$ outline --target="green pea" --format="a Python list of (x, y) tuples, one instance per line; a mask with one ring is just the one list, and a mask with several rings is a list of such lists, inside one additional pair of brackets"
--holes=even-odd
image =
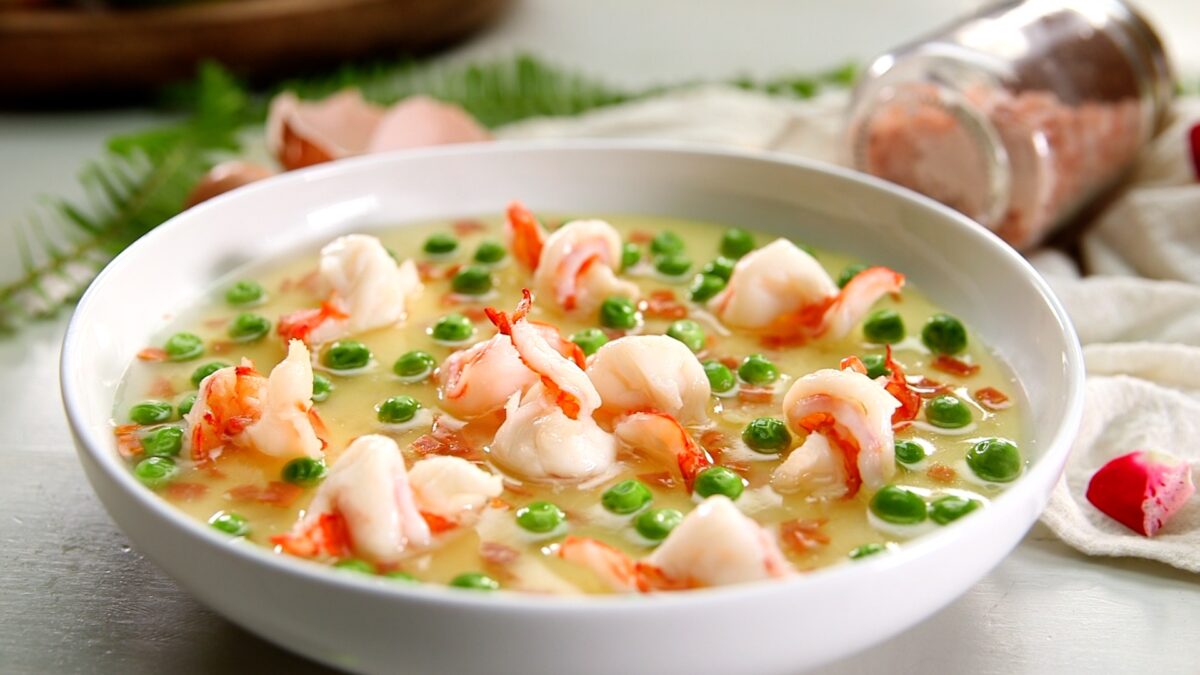
[(921, 445), (913, 441), (907, 440), (897, 440), (894, 444), (895, 460), (903, 465), (910, 465), (917, 464), (926, 458), (925, 448)]
[(333, 568), (361, 574), (374, 575), (376, 570), (373, 564), (363, 560), (351, 558), (341, 560), (333, 564)]
[(455, 274), (451, 283), (454, 292), (465, 295), (482, 295), (492, 290), (493, 282), (490, 273), (486, 267), (475, 265), (469, 265), (464, 267)]
[(706, 497), (717, 494), (723, 495), (735, 501), (743, 492), (745, 487), (742, 478), (730, 469), (722, 466), (711, 466), (698, 473), (694, 485), (694, 491), (702, 497)]
[(468, 318), (460, 314), (450, 314), (439, 319), (431, 329), (431, 334), (434, 339), (444, 342), (457, 343), (466, 341), (474, 334), (475, 328)]
[(589, 328), (575, 333), (570, 336), (570, 340), (577, 345), (578, 345), (585, 355), (589, 356), (593, 354), (602, 346), (608, 342), (608, 337), (604, 332), (596, 328)]
[(376, 406), (378, 421), (388, 424), (395, 424), (407, 422), (413, 419), (422, 405), (411, 396), (402, 395), (389, 398)]
[(543, 534), (554, 531), (564, 523), (567, 515), (556, 505), (547, 501), (538, 501), (529, 504), (517, 510), (515, 514), (515, 519), (519, 526), (526, 530), (534, 533)]
[(628, 270), (639, 262), (641, 257), (641, 251), (638, 245), (632, 242), (623, 244), (621, 251), (621, 270)]
[(873, 311), (863, 322), (863, 334), (867, 341), (879, 344), (894, 344), (903, 340), (907, 334), (902, 317), (893, 309), (884, 308)]
[(681, 253), (685, 247), (683, 240), (676, 234), (670, 231), (663, 231), (656, 235), (650, 242), (650, 250), (652, 254), (660, 256), (664, 255)]
[(311, 397), (314, 402), (322, 402), (328, 399), (334, 388), (332, 381), (323, 375), (315, 372), (313, 376), (312, 393)]
[(225, 299), (228, 304), (236, 306), (241, 306), (248, 305), (260, 302), (265, 297), (265, 289), (258, 282), (247, 280), (242, 280), (236, 282), (227, 289), (225, 295)]
[(634, 527), (641, 536), (652, 541), (659, 541), (667, 537), (670, 532), (682, 522), (683, 515), (680, 511), (670, 508), (660, 508), (645, 510), (634, 519)]
[(368, 365), (372, 357), (370, 350), (365, 344), (352, 340), (340, 340), (334, 342), (324, 353), (322, 361), (325, 366), (335, 371), (344, 371), (362, 368)]
[(742, 438), (748, 447), (757, 452), (764, 454), (774, 454), (784, 451), (791, 443), (791, 435), (783, 421), (773, 417), (761, 417), (753, 420), (743, 429)]
[(979, 501), (952, 495), (946, 495), (935, 500), (930, 504), (929, 515), (932, 520), (940, 525), (945, 525), (958, 519), (977, 509), (983, 504)]
[(709, 359), (703, 362), (703, 367), (713, 392), (720, 393), (731, 390), (736, 385), (736, 381), (733, 371), (719, 361)]
[(134, 475), (143, 484), (152, 489), (157, 489), (169, 483), (177, 472), (176, 464), (170, 457), (152, 456), (141, 460), (134, 466)]
[(619, 515), (626, 515), (639, 511), (652, 501), (652, 493), (646, 485), (636, 479), (627, 479), (614, 485), (604, 492), (601, 497), (601, 504), (606, 510)]
[(324, 461), (307, 457), (299, 457), (291, 460), (285, 464), (281, 472), (282, 478), (286, 482), (304, 487), (311, 487), (317, 484), (325, 477), (327, 471)]
[(855, 276), (869, 268), (868, 266), (861, 264), (849, 264), (839, 274), (836, 281), (839, 288), (844, 288)]
[(753, 354), (744, 358), (738, 369), (738, 375), (745, 382), (755, 385), (763, 385), (775, 382), (779, 376), (779, 371), (773, 363), (761, 354)]
[(720, 256), (705, 264), (700, 271), (703, 274), (707, 274), (716, 276), (727, 282), (731, 278), (736, 261), (730, 258)]
[(632, 329), (638, 325), (638, 312), (635, 304), (627, 298), (619, 296), (610, 296), (602, 302), (599, 312), (600, 323), (605, 327), (619, 329)]
[(503, 260), (507, 255), (507, 250), (501, 243), (491, 240), (485, 240), (479, 244), (474, 255), (474, 260), (479, 263), (484, 264), (494, 264)]
[(965, 350), (968, 342), (966, 330), (960, 320), (948, 314), (940, 313), (934, 315), (927, 321), (922, 330), (921, 338), (926, 347), (936, 353), (951, 355), (960, 353)]
[(147, 456), (157, 456), (170, 457), (177, 456), (180, 452), (182, 447), (183, 429), (179, 427), (171, 426), (157, 429), (144, 436), (141, 440), (143, 450)]
[(170, 361), (185, 361), (199, 357), (204, 351), (203, 340), (195, 334), (184, 332), (173, 334), (166, 342), (164, 348)]
[(891, 371), (887, 366), (884, 355), (870, 354), (860, 358), (867, 370), (866, 376), (873, 379), (883, 376), (890, 375)]
[(131, 406), (128, 417), (135, 423), (142, 426), (169, 421), (175, 408), (170, 403), (159, 400), (146, 400)]
[(755, 248), (755, 241), (753, 235), (744, 229), (738, 228), (730, 228), (724, 232), (721, 240), (720, 247), (721, 255), (733, 259), (741, 258)]
[(661, 275), (672, 277), (680, 277), (686, 274), (690, 269), (692, 265), (691, 259), (683, 253), (673, 253), (657, 256), (654, 259), (655, 268)]
[(459, 588), (482, 591), (494, 591), (500, 589), (500, 584), (494, 579), (482, 573), (474, 572), (470, 572), (457, 575), (449, 582), (449, 586)]
[(684, 319), (673, 322), (668, 328), (666, 335), (679, 341), (686, 346), (693, 352), (699, 352), (705, 347), (706, 341), (706, 336), (702, 327), (697, 322), (690, 320)]
[(855, 560), (883, 552), (887, 549), (884, 545), (876, 543), (869, 543), (860, 546), (850, 551), (849, 558)]
[(930, 424), (940, 428), (954, 429), (964, 427), (972, 423), (972, 415), (968, 406), (954, 395), (939, 395), (925, 403), (925, 417)]
[(233, 536), (246, 536), (250, 531), (250, 527), (246, 519), (237, 513), (219, 511), (210, 518), (208, 522), (214, 529)]
[(894, 485), (885, 485), (872, 498), (870, 504), (871, 511), (878, 517), (887, 522), (899, 524), (915, 524), (924, 521), (926, 517), (926, 505), (921, 496), (907, 489)]
[(399, 570), (393, 570), (382, 575), (383, 577), (403, 583), (416, 584), (420, 583), (418, 579), (409, 573)]
[(1019, 450), (1016, 445), (1005, 439), (991, 438), (977, 442), (967, 453), (966, 462), (971, 470), (983, 480), (998, 483), (1010, 482), (1019, 476), (1023, 467), (1023, 461)]
[(458, 241), (453, 235), (446, 233), (435, 233), (427, 238), (423, 246), (425, 253), (432, 255), (446, 255), (451, 253), (457, 249), (458, 245)]
[(193, 387), (199, 387), (203, 380), (217, 371), (224, 368), (229, 367), (229, 364), (222, 362), (210, 362), (196, 368), (190, 376), (190, 380)]
[(235, 317), (228, 330), (228, 336), (232, 339), (239, 342), (251, 342), (261, 339), (271, 331), (272, 323), (267, 318), (251, 313), (243, 313)]
[(188, 414), (194, 406), (197, 396), (197, 392), (190, 392), (181, 398), (178, 404), (177, 408), (179, 416), (181, 417)]
[(436, 359), (430, 354), (424, 351), (414, 350), (405, 353), (398, 358), (393, 366), (393, 372), (398, 376), (411, 380), (422, 379), (430, 374), (436, 366)]
[(696, 276), (689, 291), (690, 299), (694, 302), (701, 303), (707, 301), (722, 291), (726, 284), (725, 280), (716, 275), (708, 274), (701, 274)]

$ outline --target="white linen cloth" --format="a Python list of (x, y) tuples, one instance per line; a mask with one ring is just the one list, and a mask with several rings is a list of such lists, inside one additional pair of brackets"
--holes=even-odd
[[(1096, 510), (1083, 496), (1090, 476), (1109, 459), (1136, 449), (1150, 449), (1186, 458), (1200, 480), (1200, 284), (1200, 188), (1187, 157), (1187, 129), (1200, 119), (1200, 98), (1179, 101), (1174, 122), (1144, 153), (1119, 196), (1087, 228), (1080, 243), (1088, 276), (1082, 276), (1073, 261), (1057, 251), (1037, 251), (1029, 257), (1059, 295), (1080, 336), (1088, 370), (1087, 403), (1081, 430), (1066, 469), (1042, 519), (1066, 543), (1090, 555), (1135, 556), (1158, 560), (1185, 570), (1200, 572), (1200, 497), (1195, 497), (1153, 540), (1139, 536)], [(499, 138), (648, 138), (719, 144), (747, 149), (769, 149), (832, 162), (841, 161), (839, 138), (846, 92), (836, 90), (807, 101), (782, 100), (729, 87), (707, 86), (667, 93), (659, 97), (596, 111), (578, 117), (530, 120), (500, 129)]]

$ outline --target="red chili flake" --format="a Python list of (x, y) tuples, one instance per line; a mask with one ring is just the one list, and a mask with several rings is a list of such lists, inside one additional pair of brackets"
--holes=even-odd
[(823, 528), (827, 523), (829, 519), (820, 518), (816, 519), (797, 519), (780, 523), (780, 536), (783, 543), (798, 553), (804, 553), (814, 548), (828, 544), (831, 540), (829, 535), (823, 532)]
[(633, 230), (627, 237), (628, 242), (638, 244), (645, 244), (649, 242), (654, 238), (652, 233), (642, 230)]
[(199, 483), (179, 482), (173, 482), (168, 485), (166, 489), (166, 494), (168, 498), (176, 501), (193, 501), (205, 495), (208, 490), (208, 486)]
[(944, 483), (951, 483), (957, 476), (957, 472), (951, 467), (947, 465), (939, 463), (932, 463), (927, 471), (927, 475), (933, 480)]
[(416, 263), (418, 274), (421, 281), (426, 282), (432, 281), (440, 278), (438, 271), (438, 267), (435, 263), (425, 260), (421, 260)]
[(148, 347), (141, 350), (137, 354), (138, 360), (153, 362), (160, 362), (168, 360), (169, 357), (165, 349), (157, 347)]
[(448, 266), (444, 268), (443, 273), (443, 278), (450, 279), (454, 277), (461, 269), (463, 265), (459, 263), (448, 265)]
[(473, 322), (480, 323), (487, 320), (486, 311), (486, 307), (476, 306), (460, 309), (460, 313)]
[(674, 291), (667, 289), (661, 289), (651, 292), (644, 302), (644, 312), (647, 317), (675, 320), (685, 318), (687, 314), (687, 308), (677, 300)]
[(453, 223), (452, 228), (458, 236), (465, 236), (482, 231), (487, 229), (485, 224), (477, 220), (471, 219), (463, 219)]
[(489, 506), (492, 508), (504, 510), (508, 510), (512, 508), (512, 505), (508, 502), (502, 499), (498, 498), (492, 498), (489, 503)]
[(265, 486), (249, 484), (234, 487), (225, 493), (227, 497), (236, 501), (251, 501), (286, 508), (290, 506), (304, 491), (301, 487), (288, 483), (277, 481), (273, 481)]
[(668, 489), (674, 488), (678, 483), (672, 474), (664, 471), (664, 472), (643, 473), (636, 477), (646, 483)]
[(149, 396), (156, 398), (169, 398), (174, 396), (177, 392), (169, 379), (165, 377), (157, 377), (150, 385), (147, 392)]
[(215, 317), (204, 320), (203, 325), (209, 328), (220, 328), (226, 326), (231, 321), (231, 317)]
[(1002, 392), (992, 387), (985, 387), (978, 390), (973, 393), (973, 398), (984, 407), (990, 410), (995, 411), (1007, 409), (1011, 407), (1012, 403), (1008, 396)]
[(730, 356), (725, 356), (723, 357), (718, 357), (717, 360), (723, 365), (732, 370), (736, 372), (740, 364), (737, 358)]
[(479, 555), (485, 562), (491, 565), (508, 565), (519, 557), (519, 551), (513, 548), (501, 543), (493, 541), (482, 541), (479, 547)]
[(628, 332), (622, 329), (606, 328), (602, 329), (602, 330), (608, 339), (610, 341), (618, 339), (625, 336)]
[(773, 387), (759, 387), (744, 385), (739, 390), (737, 395), (739, 400), (745, 403), (768, 403), (772, 401), (776, 392)]
[(319, 289), (321, 282), (319, 271), (314, 269), (303, 276), (296, 282), (298, 287), (309, 293), (316, 294)]
[(1190, 128), (1189, 133), (1190, 159), (1191, 157), (1193, 171), (1197, 180), (1200, 180), (1200, 123), (1196, 123)]
[(435, 454), (473, 458), (479, 455), (478, 451), (467, 442), (460, 432), (436, 423), (430, 433), (423, 435), (412, 442), (411, 446), (421, 454)]
[(932, 362), (931, 366), (936, 369), (947, 373), (961, 377), (967, 377), (975, 374), (980, 370), (981, 366), (977, 364), (973, 364), (965, 362), (951, 356), (942, 354), (937, 356)]
[(920, 380), (909, 383), (909, 387), (923, 398), (930, 398), (953, 391), (952, 387), (926, 377), (922, 376)]
[(137, 431), (142, 427), (132, 424), (119, 426), (114, 429), (114, 433), (116, 438), (118, 452), (120, 456), (126, 459), (130, 459), (143, 453), (143, 447)]

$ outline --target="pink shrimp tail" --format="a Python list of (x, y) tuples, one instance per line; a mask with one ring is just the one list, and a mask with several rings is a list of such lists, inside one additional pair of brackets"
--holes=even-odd
[(518, 201), (513, 201), (508, 205), (507, 214), (506, 231), (514, 258), (521, 264), (531, 271), (537, 268), (546, 236), (545, 232), (530, 210)]

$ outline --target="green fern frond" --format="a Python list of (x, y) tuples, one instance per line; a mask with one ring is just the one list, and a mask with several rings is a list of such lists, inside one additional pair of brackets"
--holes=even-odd
[[(216, 162), (237, 154), (239, 132), (263, 123), (270, 95), (288, 89), (305, 98), (321, 98), (346, 87), (358, 87), (367, 99), (386, 105), (418, 93), (460, 105), (489, 128), (537, 116), (569, 116), (702, 82), (638, 90), (624, 89), (523, 56), (482, 64), (422, 64), (409, 60), (347, 66), (330, 73), (285, 82), (264, 95), (255, 96), (218, 64), (203, 64), (194, 83), (168, 90), (169, 101), (189, 114), (184, 122), (111, 138), (104, 157), (86, 167), (79, 178), (86, 194), (83, 203), (51, 198), (13, 231), (24, 270), (20, 278), (0, 287), (0, 331), (12, 330), (26, 320), (52, 315), (73, 303), (107, 261), (139, 237), (181, 211), (191, 188)], [(857, 70), (849, 66), (812, 77), (786, 77), (767, 80), (740, 79), (726, 83), (779, 96), (802, 98), (813, 96), (826, 86), (846, 86)]]

